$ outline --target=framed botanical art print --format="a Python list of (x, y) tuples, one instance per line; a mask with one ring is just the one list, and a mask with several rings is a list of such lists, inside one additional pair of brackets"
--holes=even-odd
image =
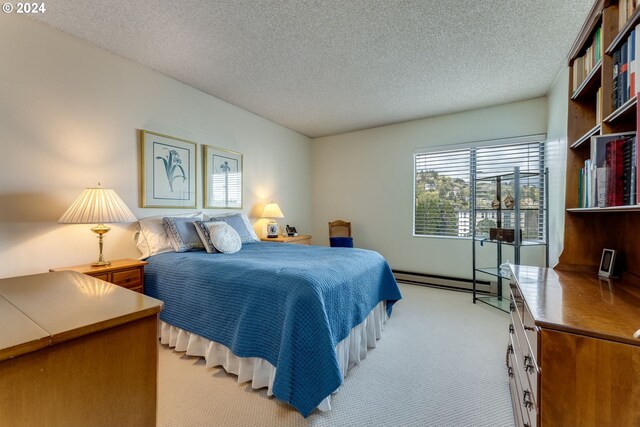
[(210, 146), (204, 146), (204, 208), (211, 208), (238, 209), (242, 208), (243, 179), (243, 155), (240, 153)]
[(197, 192), (196, 177), (196, 168), (197, 144), (190, 141), (153, 132), (141, 130), (141, 168), (142, 180), (141, 203), (142, 207), (185, 208), (196, 208), (197, 204), (196, 197)]

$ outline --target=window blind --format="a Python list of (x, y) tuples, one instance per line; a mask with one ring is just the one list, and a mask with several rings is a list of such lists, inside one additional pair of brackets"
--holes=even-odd
[[(513, 174), (514, 167), (519, 165), (521, 174), (520, 189), (521, 222), (523, 226), (523, 237), (529, 240), (542, 240), (544, 235), (544, 217), (541, 213), (544, 203), (544, 144), (539, 141), (519, 143), (471, 145), (463, 148), (438, 150), (414, 154), (414, 235), (469, 238), (471, 231), (471, 177), (473, 172), (481, 180), (476, 187), (476, 204), (478, 208), (475, 220), (479, 234), (488, 233), (491, 224), (497, 223), (496, 212), (491, 210), (491, 203), (495, 197), (496, 190), (495, 181), (481, 179), (489, 176)], [(513, 180), (506, 179), (501, 182), (502, 197), (514, 193)], [(502, 227), (508, 227), (515, 219), (512, 212), (504, 211), (502, 219)]]

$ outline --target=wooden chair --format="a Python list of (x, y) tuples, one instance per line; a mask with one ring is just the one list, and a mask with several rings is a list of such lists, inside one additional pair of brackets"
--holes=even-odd
[(329, 231), (330, 247), (353, 247), (353, 240), (351, 234), (351, 223), (346, 221), (340, 220), (336, 220), (328, 223), (329, 227)]

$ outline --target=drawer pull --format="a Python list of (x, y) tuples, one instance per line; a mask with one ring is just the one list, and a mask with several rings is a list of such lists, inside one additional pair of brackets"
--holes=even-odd
[(511, 379), (514, 376), (513, 369), (512, 367), (508, 367), (508, 375)]
[(523, 393), (523, 404), (525, 408), (530, 409), (533, 405), (533, 404), (530, 397), (530, 391), (526, 390)]
[(510, 302), (510, 312), (511, 312), (515, 311), (516, 307), (514, 303), (512, 302)]
[(527, 355), (523, 357), (525, 358), (524, 359), (523, 362), (524, 368), (527, 373), (532, 373), (534, 369), (534, 365), (533, 365), (531, 356)]
[(512, 334), (513, 334), (515, 330), (514, 331), (514, 327), (513, 324), (510, 324), (509, 327), (509, 333)]
[(510, 370), (512, 369), (509, 362), (509, 355), (513, 353), (513, 348), (511, 344), (509, 344), (506, 351), (506, 356), (505, 361), (506, 365)]
[(531, 331), (535, 331), (535, 328), (534, 327), (530, 327), (525, 325), (524, 328), (526, 330)]

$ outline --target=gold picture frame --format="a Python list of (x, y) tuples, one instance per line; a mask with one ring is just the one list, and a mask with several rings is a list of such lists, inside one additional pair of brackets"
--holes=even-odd
[(197, 207), (197, 184), (196, 180), (197, 156), (197, 143), (187, 140), (141, 129), (140, 133), (141, 185), (141, 207), (148, 208), (178, 208), (193, 209)]
[(206, 145), (203, 148), (203, 156), (204, 208), (221, 209), (242, 209), (243, 205), (243, 154), (238, 152)]

